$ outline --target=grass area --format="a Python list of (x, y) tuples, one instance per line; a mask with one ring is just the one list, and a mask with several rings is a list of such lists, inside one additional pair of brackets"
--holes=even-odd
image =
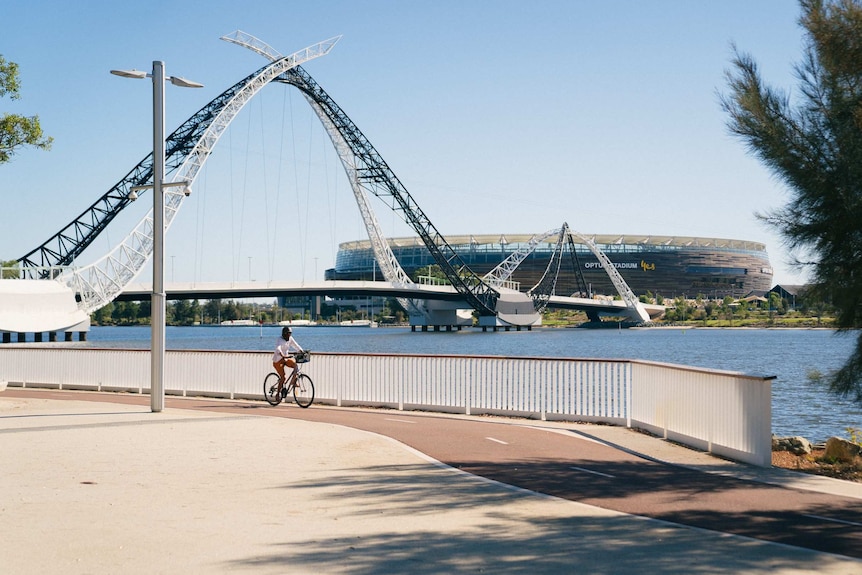
[[(781, 315), (764, 311), (755, 310), (746, 312), (746, 317), (735, 317), (731, 319), (714, 317), (706, 319), (693, 319), (668, 321), (663, 319), (656, 320), (654, 325), (719, 328), (834, 328), (834, 318), (830, 316), (824, 316), (819, 318), (798, 312), (791, 312)], [(543, 327), (576, 327), (588, 321), (586, 313), (567, 310), (554, 310), (546, 312), (543, 316)], [(606, 317), (606, 321), (613, 321)]]
[[(753, 328), (834, 328), (834, 317), (824, 317), (820, 318), (797, 315), (776, 316), (769, 318), (767, 313), (759, 314), (752, 313), (748, 318), (721, 319), (717, 318), (667, 322), (667, 325), (679, 325), (695, 327), (734, 328), (746, 327)], [(661, 325), (666, 322), (659, 320), (656, 325)]]
[(542, 325), (545, 327), (576, 327), (581, 324), (585, 323), (588, 319), (585, 313), (581, 312), (565, 310), (552, 310), (544, 313), (542, 319)]

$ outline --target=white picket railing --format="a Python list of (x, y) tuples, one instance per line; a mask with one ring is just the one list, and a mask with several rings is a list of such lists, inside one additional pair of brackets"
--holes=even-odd
[(633, 361), (630, 426), (642, 428), (665, 438), (732, 459), (767, 467), (771, 465), (771, 382), (774, 377), (751, 376), (733, 372), (700, 369), (652, 362)]
[[(679, 442), (737, 460), (763, 466), (771, 465), (771, 378), (635, 360), (454, 356), (315, 353), (303, 369), (315, 382), (317, 404), (360, 405), (471, 414), (494, 414), (554, 420), (603, 422), (641, 428)], [(10, 386), (148, 393), (150, 380), (150, 356), (148, 350), (76, 349), (72, 348), (10, 345), (0, 347), (0, 379)], [(270, 352), (216, 351), (167, 351), (165, 363), (166, 394), (223, 397), (235, 399), (263, 399), (262, 380), (271, 369)]]

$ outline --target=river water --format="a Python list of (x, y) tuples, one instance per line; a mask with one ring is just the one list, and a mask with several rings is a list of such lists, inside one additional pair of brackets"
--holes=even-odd
[[(843, 334), (821, 329), (729, 329), (659, 328), (615, 330), (541, 328), (530, 331), (486, 332), (470, 329), (459, 332), (411, 332), (410, 328), (324, 327), (294, 327), (294, 336), (304, 348), (327, 352), (435, 354), (589, 358), (640, 359), (741, 372), (753, 375), (773, 375), (773, 433), (780, 435), (801, 435), (817, 443), (833, 435), (847, 437), (846, 427), (862, 428), (862, 406), (829, 393), (825, 385), (812, 380), (809, 375), (813, 370), (825, 374), (840, 367), (852, 351), (858, 333)], [(230, 326), (167, 327), (166, 343), (167, 349), (271, 350), (280, 332), (278, 327)], [(150, 327), (92, 327), (87, 342), (74, 342), (71, 346), (148, 349), (150, 339)]]

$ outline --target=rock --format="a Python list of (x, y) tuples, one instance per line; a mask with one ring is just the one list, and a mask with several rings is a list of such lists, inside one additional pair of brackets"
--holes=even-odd
[(859, 456), (862, 449), (859, 445), (837, 437), (832, 437), (827, 441), (824, 456), (825, 459), (838, 461), (848, 463), (853, 461), (855, 457)]
[(788, 437), (779, 437), (773, 436), (772, 445), (772, 451), (787, 451), (797, 455), (811, 454), (812, 449), (810, 442), (805, 438), (800, 436)]

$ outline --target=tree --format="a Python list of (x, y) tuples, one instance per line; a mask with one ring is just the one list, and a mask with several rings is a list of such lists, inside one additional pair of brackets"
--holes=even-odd
[(731, 296), (725, 296), (719, 308), (722, 314), (728, 321), (732, 326), (733, 312), (733, 305), (734, 301)]
[(221, 313), (222, 305), (220, 300), (216, 299), (211, 299), (203, 307), (203, 314), (210, 323), (219, 323), (221, 320)]
[(775, 292), (769, 292), (768, 297), (768, 307), (769, 319), (772, 320), (775, 312), (782, 314), (784, 313), (782, 306), (783, 302), (779, 294)]
[(704, 310), (706, 317), (706, 319), (710, 319), (714, 316), (716, 308), (717, 307), (714, 301), (708, 299), (704, 304)]
[(113, 303), (109, 303), (93, 312), (91, 318), (92, 322), (96, 325), (108, 325), (112, 323), (111, 318), (113, 310)]
[(140, 307), (139, 302), (121, 302), (114, 301), (111, 312), (112, 321), (116, 324), (121, 325), (132, 325), (138, 322)]
[[(736, 50), (731, 69), (727, 73), (729, 93), (721, 97), (722, 107), (729, 116), (728, 126), (788, 189), (789, 200), (785, 206), (758, 216), (777, 231), (795, 256), (795, 265), (809, 272), (815, 292), (820, 299), (831, 302), (837, 311), (836, 326), (845, 332), (862, 326), (862, 2), (858, 0), (801, 0), (801, 23), (805, 36), (802, 60), (795, 67), (800, 93), (794, 96), (764, 84), (753, 58)], [(842, 368), (830, 377), (830, 389), (841, 395), (855, 394), (856, 400), (862, 404), (862, 338), (860, 334), (854, 352)]]
[(4, 261), (0, 260), (0, 279), (17, 279), (21, 277), (20, 269), (16, 260)]
[(236, 303), (232, 300), (228, 300), (222, 309), (222, 321), (231, 321), (241, 319), (241, 312), (238, 307)]
[(176, 300), (167, 306), (168, 323), (172, 325), (194, 325), (201, 313), (201, 307), (198, 300), (189, 301), (187, 300)]
[(195, 318), (195, 313), (192, 304), (187, 300), (177, 300), (167, 307), (171, 308), (172, 314), (171, 323), (174, 325), (192, 325)]
[[(53, 139), (43, 135), (38, 116), (25, 116), (14, 114), (2, 114), (0, 118), (0, 164), (8, 162), (20, 147), (27, 145), (46, 150), (50, 149)], [(0, 54), (0, 97), (7, 96), (14, 100), (20, 99), (20, 88), (17, 63), (6, 61)]]
[(689, 312), (689, 306), (687, 300), (681, 296), (679, 296), (674, 299), (675, 316), (676, 320), (680, 321), (684, 321), (688, 318)]
[(416, 269), (412, 277), (414, 282), (421, 283), (420, 278), (433, 278), (432, 283), (436, 281), (438, 283), (448, 284), (449, 283), (448, 279), (440, 266), (436, 264), (433, 264)]

